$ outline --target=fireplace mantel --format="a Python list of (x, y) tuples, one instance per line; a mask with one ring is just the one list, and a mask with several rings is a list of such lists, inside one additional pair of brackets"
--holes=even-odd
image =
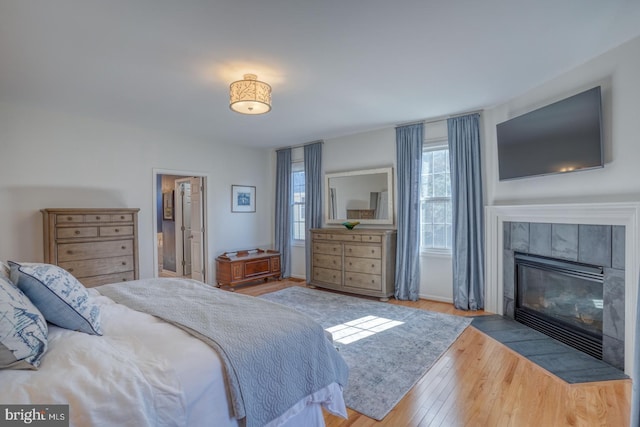
[(614, 203), (547, 204), (523, 205), (505, 205), (489, 206), (485, 208), (486, 252), (485, 311), (504, 314), (503, 297), (503, 222), (522, 222), (562, 224), (618, 225), (625, 226), (625, 372), (630, 376), (633, 368), (633, 356), (636, 321), (636, 305), (638, 289), (638, 270), (639, 266), (638, 253), (640, 222), (640, 203), (632, 202)]

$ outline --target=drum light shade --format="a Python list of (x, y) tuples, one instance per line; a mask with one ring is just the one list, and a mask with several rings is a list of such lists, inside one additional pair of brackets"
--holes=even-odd
[(271, 87), (266, 83), (257, 80), (257, 76), (253, 74), (245, 74), (244, 79), (231, 83), (230, 88), (230, 109), (242, 114), (255, 115), (267, 113), (271, 110)]

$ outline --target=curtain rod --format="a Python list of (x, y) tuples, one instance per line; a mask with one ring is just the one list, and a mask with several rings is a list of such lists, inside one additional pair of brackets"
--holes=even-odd
[(318, 143), (324, 144), (324, 140), (318, 140), (310, 142), (296, 145), (280, 147), (275, 149), (275, 151), (276, 151), (288, 148), (295, 149), (293, 148), (298, 148), (313, 144)]
[(409, 122), (397, 124), (396, 127), (398, 127), (421, 123), (426, 124), (433, 123), (446, 120), (450, 118), (454, 118), (476, 113), (480, 114), (485, 110), (475, 110), (471, 111), (453, 114), (445, 116), (436, 117), (436, 118), (420, 120), (416, 121)]

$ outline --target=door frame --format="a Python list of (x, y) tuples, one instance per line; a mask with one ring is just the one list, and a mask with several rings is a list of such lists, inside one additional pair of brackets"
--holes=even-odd
[(211, 267), (209, 264), (209, 256), (208, 258), (209, 246), (208, 207), (208, 188), (209, 174), (204, 172), (156, 168), (152, 168), (152, 224), (153, 246), (153, 277), (159, 277), (158, 250), (158, 235), (157, 231), (158, 227), (158, 205), (157, 200), (158, 188), (157, 181), (158, 175), (173, 175), (187, 177), (202, 177), (202, 204), (204, 233), (202, 245), (203, 245), (203, 252), (204, 282), (209, 284)]

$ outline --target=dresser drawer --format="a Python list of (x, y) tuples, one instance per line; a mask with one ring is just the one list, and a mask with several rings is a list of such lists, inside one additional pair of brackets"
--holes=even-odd
[(84, 260), (59, 262), (59, 266), (66, 270), (77, 278), (82, 278), (87, 276), (102, 275), (125, 272), (128, 271), (133, 270), (134, 267), (133, 256), (124, 256), (120, 257), (106, 258)]
[(344, 286), (347, 287), (381, 291), (382, 289), (382, 283), (380, 275), (357, 273), (349, 272), (345, 274), (345, 281)]
[(133, 215), (124, 213), (125, 214), (113, 214), (109, 216), (109, 221), (112, 222), (133, 222)]
[(342, 246), (339, 244), (331, 243), (327, 243), (313, 242), (313, 249), (314, 253), (322, 254), (337, 255), (342, 255)]
[(59, 245), (58, 256), (58, 262), (70, 261), (120, 256), (133, 254), (133, 240), (118, 240), (116, 241), (78, 243), (65, 243)]
[(339, 241), (350, 241), (357, 242), (361, 241), (361, 236), (357, 234), (329, 234), (328, 237), (330, 240)]
[(109, 214), (102, 214), (98, 213), (96, 214), (88, 214), (84, 216), (84, 221), (87, 223), (103, 222), (107, 222), (111, 219)]
[(313, 233), (312, 238), (314, 240), (329, 240), (329, 235), (321, 233)]
[(382, 264), (380, 259), (354, 258), (356, 257), (345, 257), (345, 271), (352, 272), (358, 272), (363, 273), (376, 274), (380, 275), (382, 271)]
[(56, 224), (73, 223), (83, 223), (84, 221), (84, 215), (63, 214), (60, 214), (56, 215)]
[(316, 267), (328, 268), (337, 269), (342, 269), (342, 257), (338, 255), (328, 255), (320, 253), (314, 253), (313, 258), (313, 266)]
[(99, 286), (105, 284), (127, 281), (134, 280), (134, 271), (125, 272), (112, 274), (95, 276), (83, 278), (78, 280), (86, 287), (90, 287)]
[(323, 282), (330, 283), (337, 285), (341, 285), (342, 281), (342, 272), (339, 270), (328, 269), (324, 268), (314, 267), (313, 272), (313, 279)]
[(361, 237), (361, 241), (363, 242), (380, 243), (382, 242), (382, 236), (378, 235), (362, 235)]
[(381, 259), (381, 246), (377, 245), (349, 245), (345, 244), (345, 256), (350, 256), (366, 258)]
[(133, 235), (133, 226), (101, 226), (99, 228), (100, 232), (100, 236), (105, 237), (120, 236), (120, 235), (124, 236)]
[(56, 229), (56, 237), (60, 239), (67, 238), (73, 238), (94, 237), (98, 236), (98, 227), (60, 227)]

